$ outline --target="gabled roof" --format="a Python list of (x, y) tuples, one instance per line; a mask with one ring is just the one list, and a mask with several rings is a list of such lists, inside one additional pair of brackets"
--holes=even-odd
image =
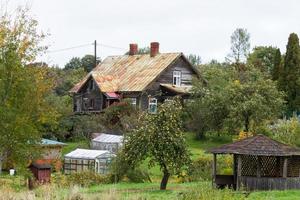
[[(148, 54), (136, 55), (132, 55), (110, 56), (105, 59), (80, 82), (73, 87), (70, 91), (74, 93), (78, 92), (84, 84), (89, 78), (93, 78), (102, 92), (115, 92), (138, 91), (142, 91), (153, 81), (169, 66), (173, 63), (179, 58), (182, 57), (188, 62), (182, 53), (160, 53), (153, 57)], [(194, 67), (191, 65), (192, 69)]]
[(83, 149), (79, 149), (79, 148), (65, 155), (65, 158), (74, 159), (95, 159), (100, 157), (104, 155), (110, 154), (110, 152), (106, 150), (99, 150)]
[(283, 156), (300, 155), (300, 149), (298, 148), (292, 147), (274, 140), (266, 136), (260, 134), (255, 136), (247, 138), (234, 142), (233, 143), (224, 145), (220, 147), (214, 148), (208, 151), (208, 152), (212, 153), (221, 154), (237, 154), (250, 155), (271, 156)]
[(117, 135), (106, 134), (102, 133), (102, 134), (92, 140), (93, 141), (97, 142), (110, 143), (122, 143), (123, 141), (123, 136)]

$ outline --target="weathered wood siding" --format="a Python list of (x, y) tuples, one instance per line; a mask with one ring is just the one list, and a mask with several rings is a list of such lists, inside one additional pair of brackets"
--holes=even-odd
[(257, 178), (259, 177), (250, 177), (240, 176), (239, 179), (241, 183), (241, 186), (244, 187), (249, 190), (276, 190), (295, 189), (300, 189), (300, 177), (290, 177), (286, 178), (274, 177), (276, 178), (263, 177)]
[[(99, 89), (92, 78), (90, 78), (81, 89), (79, 92), (80, 93), (75, 94), (73, 98), (74, 106), (74, 112), (78, 112), (95, 111), (101, 111), (103, 107), (103, 101), (104, 99), (103, 94)], [(93, 83), (95, 85), (94, 86), (93, 90), (90, 89), (89, 85)], [(93, 100), (93, 104), (92, 102)]]
[(196, 73), (193, 70), (188, 62), (186, 62), (182, 57), (178, 59), (161, 74), (150, 87), (149, 89), (152, 90), (158, 90), (160, 89), (160, 85), (161, 83), (168, 84), (173, 84), (173, 71), (181, 71), (181, 86), (188, 86), (192, 85), (192, 81), (193, 77), (196, 77)]

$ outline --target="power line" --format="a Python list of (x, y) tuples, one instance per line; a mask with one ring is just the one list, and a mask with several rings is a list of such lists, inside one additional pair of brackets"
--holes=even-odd
[[(47, 51), (47, 53), (55, 53), (59, 52), (66, 51), (70, 50), (84, 47), (94, 45), (94, 43), (86, 43), (88, 44), (84, 44), (70, 47), (59, 49)], [(120, 47), (113, 46), (105, 44), (97, 44), (97, 46), (100, 46), (113, 49), (122, 50), (122, 51), (124, 50), (126, 51), (127, 49)]]
[(97, 44), (97, 46), (100, 46), (114, 49), (123, 50), (127, 50), (127, 49), (120, 47), (113, 46), (104, 44)]
[(65, 51), (73, 49), (80, 48), (88, 46), (93, 45), (92, 43), (87, 43), (89, 44), (84, 44), (70, 47), (66, 48), (59, 49), (50, 51), (47, 52), (49, 53), (54, 53), (58, 52)]

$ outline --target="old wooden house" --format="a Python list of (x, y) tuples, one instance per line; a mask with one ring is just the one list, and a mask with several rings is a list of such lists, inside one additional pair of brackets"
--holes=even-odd
[(198, 77), (196, 69), (193, 66), (182, 53), (159, 53), (159, 42), (151, 42), (150, 54), (138, 54), (138, 48), (137, 44), (130, 44), (129, 55), (110, 56), (105, 59), (96, 67), (82, 80), (69, 91), (73, 94), (74, 112), (78, 113), (91, 112), (99, 112), (111, 105), (122, 100), (126, 99), (134, 106), (143, 110), (149, 109), (149, 112), (155, 113), (157, 109), (157, 104), (173, 96), (179, 95), (188, 99), (193, 77)]

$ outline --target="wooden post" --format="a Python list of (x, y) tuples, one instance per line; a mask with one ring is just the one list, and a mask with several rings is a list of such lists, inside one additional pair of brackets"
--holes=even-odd
[(216, 171), (217, 163), (216, 164), (217, 160), (216, 156), (217, 158), (216, 154), (213, 154), (213, 161), (212, 165), (213, 163), (212, 170), (212, 181), (213, 187), (215, 185), (216, 177)]
[(237, 162), (238, 160), (237, 167), (237, 190), (241, 189), (240, 188), (240, 183), (241, 169), (242, 162), (241, 157), (241, 155), (237, 155)]
[(287, 160), (288, 162), (287, 157), (284, 158), (283, 169), (283, 178), (286, 178), (287, 176), (287, 165), (288, 163), (287, 164)]
[(261, 157), (259, 156), (257, 156), (257, 177), (261, 177)]

